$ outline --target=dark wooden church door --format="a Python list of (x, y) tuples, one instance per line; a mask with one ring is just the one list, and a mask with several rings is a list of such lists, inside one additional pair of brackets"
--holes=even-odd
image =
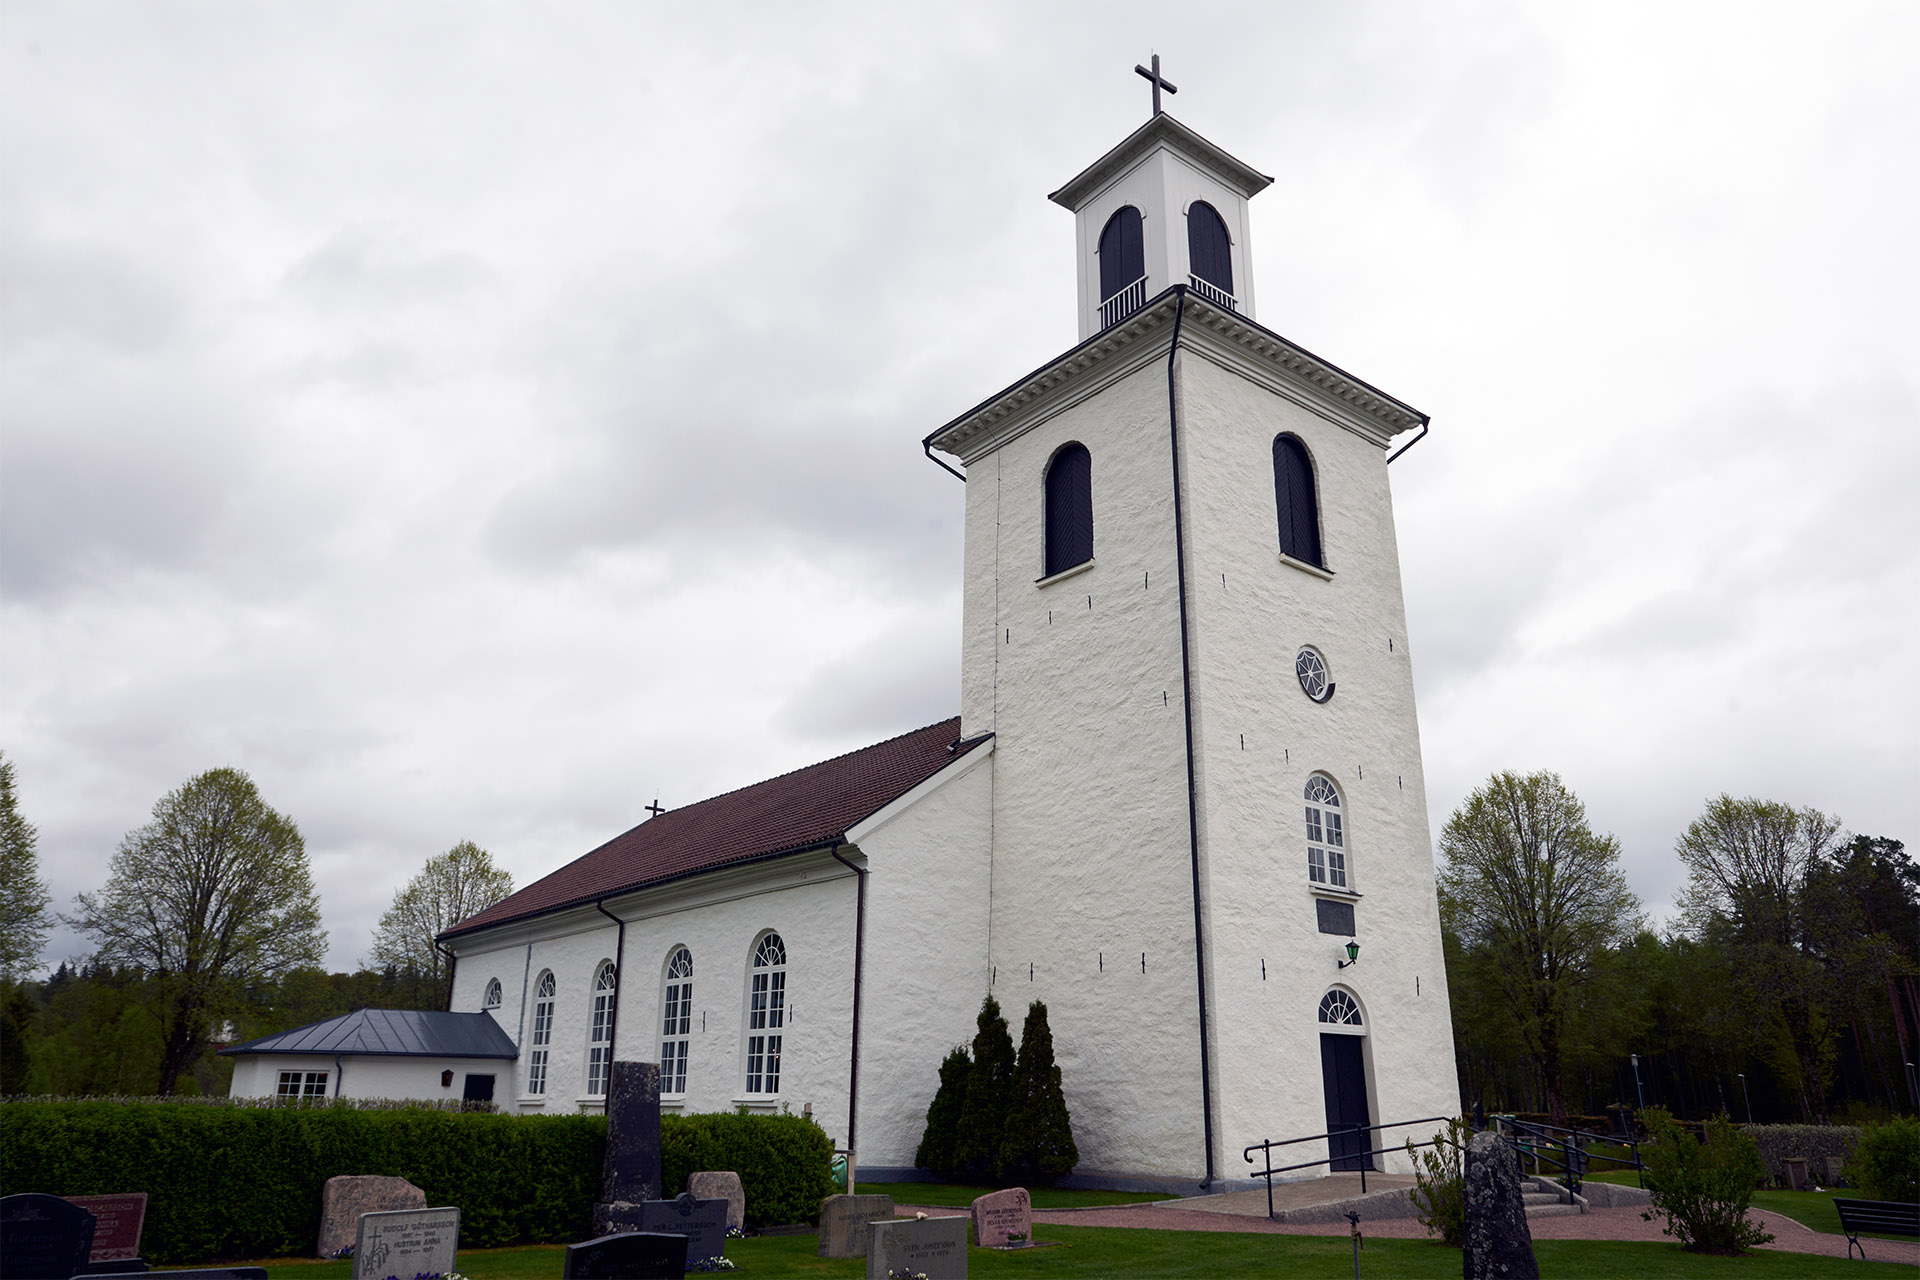
[(1320, 1039), (1327, 1126), (1332, 1170), (1339, 1171), (1373, 1170), (1377, 1167), (1370, 1156), (1365, 1155), (1372, 1147), (1372, 1134), (1358, 1132), (1342, 1134), (1339, 1130), (1347, 1128), (1363, 1129), (1371, 1124), (1364, 1075), (1362, 1036), (1322, 1034)]

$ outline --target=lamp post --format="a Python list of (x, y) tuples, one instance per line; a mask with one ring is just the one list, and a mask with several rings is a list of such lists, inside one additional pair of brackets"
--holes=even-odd
[(1751, 1108), (1750, 1096), (1747, 1091), (1746, 1076), (1739, 1072), (1738, 1077), (1745, 1102), (1749, 1126), (1754, 1123), (1753, 1114)]
[(1636, 1094), (1639, 1101), (1639, 1111), (1644, 1112), (1644, 1098), (1638, 1066), (1638, 1054), (1629, 1054), (1636, 1082)]

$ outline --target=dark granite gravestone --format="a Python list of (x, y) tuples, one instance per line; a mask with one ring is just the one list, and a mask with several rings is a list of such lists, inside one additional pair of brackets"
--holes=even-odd
[(1533, 1250), (1520, 1185), (1520, 1170), (1513, 1149), (1495, 1132), (1475, 1134), (1469, 1141), (1465, 1153), (1464, 1197), (1465, 1239), (1463, 1266), (1464, 1280), (1539, 1280), (1540, 1272)]
[(109, 1273), (93, 1277), (92, 1280), (150, 1280), (153, 1274), (164, 1274), (170, 1280), (268, 1280), (268, 1271), (261, 1267), (233, 1267), (201, 1269), (172, 1270), (161, 1273)]
[(688, 1237), (679, 1234), (617, 1233), (568, 1246), (565, 1254), (563, 1280), (652, 1280), (665, 1277), (679, 1278), (686, 1273)]
[(867, 1280), (885, 1280), (899, 1272), (926, 1276), (928, 1280), (968, 1280), (968, 1241), (970, 1218), (956, 1215), (869, 1223), (869, 1246), (867, 1256)]
[(729, 1207), (725, 1199), (697, 1199), (688, 1192), (671, 1201), (646, 1201), (640, 1205), (637, 1223), (628, 1229), (646, 1233), (673, 1233), (688, 1236), (688, 1260), (696, 1261), (725, 1255)]
[(95, 1215), (58, 1197), (36, 1193), (21, 1193), (0, 1198), (0, 1265), (7, 1280), (68, 1280), (87, 1265), (95, 1229)]
[(626, 1231), (638, 1204), (660, 1198), (662, 1187), (660, 1151), (660, 1071), (657, 1063), (618, 1061), (611, 1063), (605, 1107), (608, 1123), (601, 1202), (594, 1209), (594, 1229), (602, 1235)]
[(139, 1256), (139, 1242), (143, 1227), (147, 1203), (146, 1192), (115, 1195), (63, 1197), (96, 1217), (96, 1225), (86, 1274), (143, 1272), (148, 1269)]

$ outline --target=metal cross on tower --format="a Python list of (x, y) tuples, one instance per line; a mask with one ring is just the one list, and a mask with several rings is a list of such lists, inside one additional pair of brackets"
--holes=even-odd
[(655, 801), (645, 808), (651, 815), (656, 817), (666, 810), (659, 805), (657, 796)]
[(1169, 94), (1178, 93), (1177, 87), (1160, 75), (1160, 60), (1156, 52), (1150, 58), (1151, 67), (1136, 65), (1135, 72), (1152, 83), (1152, 108), (1155, 116), (1162, 113), (1161, 96), (1162, 89)]

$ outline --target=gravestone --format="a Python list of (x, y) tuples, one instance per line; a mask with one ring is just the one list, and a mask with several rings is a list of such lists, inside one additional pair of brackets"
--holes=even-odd
[(320, 1258), (333, 1258), (356, 1243), (360, 1217), (365, 1213), (423, 1209), (427, 1203), (424, 1191), (400, 1177), (343, 1175), (329, 1178), (323, 1188), (322, 1209), (317, 1248)]
[(147, 1269), (139, 1257), (139, 1245), (147, 1203), (146, 1192), (115, 1195), (75, 1196), (63, 1198), (95, 1215), (96, 1223), (87, 1274), (141, 1272)]
[(746, 1204), (743, 1185), (737, 1173), (729, 1171), (703, 1171), (690, 1174), (687, 1191), (698, 1199), (725, 1199), (728, 1203), (727, 1227), (743, 1231)]
[(664, 1277), (678, 1278), (685, 1275), (688, 1257), (686, 1236), (676, 1234), (616, 1233), (568, 1246), (565, 1253), (563, 1280), (653, 1280)]
[(982, 1247), (1003, 1247), (1008, 1244), (1008, 1236), (1016, 1234), (1029, 1242), (1032, 1237), (1031, 1197), (1025, 1188), (1011, 1188), (978, 1197), (971, 1202), (971, 1221), (974, 1243)]
[(1465, 1242), (1463, 1263), (1465, 1280), (1539, 1280), (1540, 1272), (1533, 1250), (1520, 1185), (1520, 1170), (1513, 1150), (1500, 1135), (1490, 1132), (1473, 1135), (1465, 1151), (1464, 1192)]
[[(262, 1267), (203, 1268), (202, 1269), (170, 1270), (163, 1273), (170, 1280), (268, 1280), (269, 1273)], [(153, 1273), (130, 1272), (126, 1273), (101, 1273), (93, 1276), (91, 1280), (148, 1280)]]
[(605, 1213), (596, 1213), (596, 1227), (604, 1234), (645, 1233), (673, 1233), (688, 1236), (688, 1258), (697, 1261), (725, 1254), (728, 1205), (723, 1199), (697, 1199), (689, 1192), (673, 1200), (652, 1200), (631, 1204), (598, 1206)]
[(368, 1213), (361, 1216), (353, 1257), (353, 1280), (382, 1280), (390, 1276), (440, 1275), (454, 1271), (458, 1240), (460, 1211), (456, 1206), (435, 1208)]
[(1825, 1185), (1829, 1187), (1838, 1187), (1844, 1179), (1845, 1157), (1825, 1156), (1823, 1161), (1825, 1168)]
[(819, 1226), (818, 1256), (841, 1258), (865, 1256), (869, 1241), (868, 1225), (875, 1221), (893, 1219), (895, 1210), (893, 1198), (885, 1195), (852, 1195), (840, 1194), (822, 1199)]
[(866, 1280), (885, 1280), (896, 1271), (925, 1275), (928, 1280), (967, 1280), (968, 1217), (956, 1215), (870, 1223)]
[(601, 1200), (595, 1207), (592, 1221), (596, 1233), (603, 1235), (633, 1231), (635, 1206), (660, 1197), (662, 1189), (660, 1150), (660, 1071), (657, 1063), (616, 1061), (611, 1064), (605, 1106), (608, 1125)]
[(8, 1280), (67, 1280), (87, 1265), (95, 1229), (95, 1218), (90, 1212), (59, 1197), (37, 1193), (21, 1193), (0, 1198), (0, 1263)]

